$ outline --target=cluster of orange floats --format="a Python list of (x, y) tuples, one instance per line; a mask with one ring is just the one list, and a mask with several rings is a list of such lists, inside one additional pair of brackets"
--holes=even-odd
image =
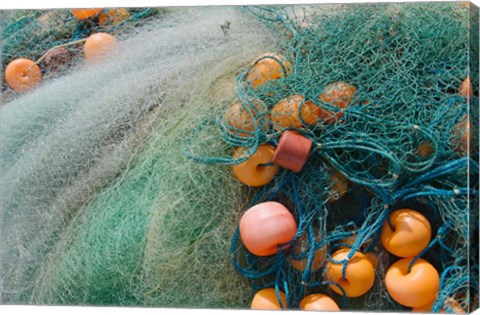
[[(248, 109), (238, 100), (233, 101), (224, 114), (225, 121), (232, 131), (241, 136), (247, 136), (255, 131), (255, 128), (259, 127), (266, 131), (272, 125), (276, 131), (283, 131), (276, 148), (270, 145), (260, 145), (254, 154), (246, 161), (233, 167), (234, 174), (241, 182), (249, 186), (256, 187), (262, 186), (271, 181), (277, 172), (279, 166), (298, 173), (303, 167), (309, 155), (312, 145), (312, 141), (298, 133), (289, 129), (300, 129), (307, 125), (317, 125), (320, 120), (325, 124), (333, 124), (343, 116), (343, 110), (350, 104), (357, 89), (352, 85), (342, 82), (336, 82), (327, 86), (318, 99), (338, 108), (338, 111), (329, 111), (318, 106), (311, 100), (306, 100), (303, 95), (295, 94), (279, 101), (269, 113), (264, 103), (258, 99), (251, 99), (252, 108)], [(247, 75), (247, 80), (255, 90), (270, 81), (286, 77), (291, 72), (291, 64), (284, 57), (277, 54), (268, 54), (260, 56)], [(248, 150), (242, 147), (238, 147), (232, 156), (237, 159), (245, 155)], [(263, 165), (272, 162), (273, 160), (273, 165)]]
[[(292, 95), (279, 101), (269, 113), (261, 99), (250, 99), (251, 109), (246, 109), (239, 100), (233, 101), (223, 117), (233, 132), (246, 137), (258, 128), (266, 130), (272, 125), (276, 131), (282, 131), (277, 147), (263, 144), (245, 161), (233, 167), (233, 174), (243, 183), (252, 187), (259, 187), (269, 183), (281, 167), (298, 173), (304, 166), (311, 150), (312, 141), (299, 133), (288, 129), (300, 129), (308, 125), (316, 125), (320, 120), (325, 124), (332, 124), (342, 117), (344, 109), (349, 106), (357, 89), (353, 85), (343, 82), (336, 82), (328, 85), (318, 99), (339, 109), (335, 111), (325, 110), (315, 104), (314, 100), (305, 100), (303, 95)], [(417, 257), (431, 242), (431, 229), (429, 221), (419, 212), (411, 209), (399, 209), (391, 213), (381, 232), (381, 243), (386, 250), (400, 259), (389, 267), (384, 280), (386, 289), (393, 300), (415, 311), (430, 311), (439, 291), (440, 281), (439, 275), (434, 266), (424, 259)], [(267, 256), (276, 254), (279, 249), (286, 249), (295, 238), (297, 231), (297, 224), (290, 210), (279, 202), (262, 202), (248, 209), (241, 217), (239, 227), (241, 240), (247, 250), (256, 256)], [(351, 298), (362, 296), (373, 287), (378, 258), (374, 253), (351, 252), (351, 248), (341, 247), (331, 255), (331, 259), (326, 261), (326, 249), (320, 249), (315, 252), (311, 266), (312, 272), (325, 265), (324, 276), (331, 284), (330, 289), (334, 292)], [(290, 73), (292, 66), (284, 57), (277, 54), (267, 54), (259, 57), (245, 77), (248, 83), (255, 89), (270, 81), (286, 77)], [(273, 288), (265, 288), (256, 293), (251, 304), (251, 309), (280, 309), (286, 307), (286, 298), (284, 293)], [(300, 310), (339, 311), (339, 307), (333, 299), (325, 294), (315, 293), (304, 297), (300, 302)], [(461, 85), (459, 94), (468, 98), (473, 95), (469, 77)], [(302, 271), (306, 268), (306, 259), (296, 260), (292, 258), (289, 263), (296, 269)], [(444, 305), (462, 314), (463, 310), (457, 302), (449, 300)], [(237, 159), (245, 155), (248, 150), (239, 146), (232, 156)], [(340, 181), (337, 185), (339, 195), (345, 193), (347, 183)], [(354, 240), (345, 239), (342, 243), (353, 244)], [(334, 179), (338, 182), (341, 176)]]
[[(318, 96), (319, 100), (337, 108), (334, 112), (316, 105), (314, 100), (306, 100), (303, 95), (295, 94), (279, 101), (269, 112), (263, 102), (259, 99), (249, 99), (251, 107), (244, 106), (240, 100), (234, 100), (224, 114), (224, 119), (232, 132), (244, 137), (253, 133), (257, 127), (265, 131), (272, 126), (277, 131), (282, 131), (277, 147), (265, 144), (259, 146), (255, 153), (244, 162), (233, 167), (234, 174), (243, 183), (252, 187), (262, 186), (270, 182), (278, 171), (279, 166), (298, 173), (306, 162), (312, 147), (312, 141), (299, 133), (288, 129), (301, 129), (307, 126), (315, 126), (321, 121), (326, 125), (333, 124), (343, 117), (345, 109), (350, 105), (357, 90), (356, 86), (343, 82), (335, 82), (326, 86), (323, 92)], [(281, 55), (271, 53), (260, 56), (249, 71), (246, 78), (255, 90), (270, 81), (286, 77), (290, 72), (292, 67), (289, 61)], [(454, 150), (461, 154), (465, 154), (470, 151), (472, 147), (473, 125), (468, 113), (452, 129)], [(469, 76), (459, 86), (459, 95), (468, 99), (473, 96), (473, 89)], [(433, 154), (433, 143), (424, 140), (419, 146), (417, 151), (418, 157), (425, 158)], [(235, 150), (233, 157), (238, 160), (247, 153), (248, 149), (240, 147)], [(333, 175), (338, 180), (341, 176)]]
[[(431, 229), (429, 221), (419, 212), (411, 209), (398, 209), (390, 214), (388, 222), (385, 222), (381, 234), (381, 244), (391, 254), (401, 258), (390, 266), (386, 273), (384, 282), (387, 291), (393, 300), (406, 307), (411, 307), (414, 312), (427, 312), (431, 310), (439, 292), (440, 280), (439, 274), (433, 265), (421, 258), (416, 258), (429, 244), (431, 240)], [(288, 243), (293, 241), (297, 232), (297, 225), (295, 219), (289, 210), (283, 205), (277, 202), (265, 202), (253, 206), (244, 213), (240, 221), (240, 237), (247, 250), (256, 256), (267, 256), (276, 254), (279, 249), (286, 249)], [(333, 253), (330, 260), (326, 262), (324, 272), (325, 279), (332, 283), (329, 288), (340, 296), (344, 294), (350, 298), (360, 297), (369, 291), (373, 287), (375, 279), (375, 269), (378, 263), (378, 257), (373, 253), (365, 254), (359, 251), (352, 253), (350, 248), (343, 247)], [(257, 292), (252, 301), (251, 309), (280, 309), (286, 305), (284, 292), (279, 291), (280, 301), (274, 288), (266, 288)], [(317, 293), (306, 296), (300, 303), (301, 310), (336, 311), (340, 310), (335, 301), (327, 295)], [(318, 270), (323, 265), (326, 258), (326, 249), (320, 249), (315, 253), (311, 267), (312, 271)], [(296, 269), (302, 271), (306, 268), (306, 259), (298, 261), (291, 258), (290, 263)], [(449, 300), (449, 307), (460, 314), (463, 310), (458, 302)], [(341, 242), (347, 244), (353, 241), (348, 239)]]
[[(8, 64), (5, 70), (5, 80), (8, 86), (13, 90), (17, 92), (24, 92), (31, 89), (39, 84), (42, 80), (42, 72), (39, 63), (45, 61), (46, 65), (56, 69), (55, 63), (68, 63), (72, 60), (72, 55), (65, 47), (74, 45), (84, 43), (83, 50), (85, 59), (89, 61), (97, 61), (102, 59), (109, 55), (114, 49), (117, 44), (116, 38), (109, 34), (103, 32), (99, 32), (90, 35), (87, 39), (80, 40), (57, 46), (50, 49), (40, 58), (36, 61), (25, 58), (19, 58), (12, 61)], [(127, 19), (130, 15), (129, 11), (122, 8), (106, 10), (102, 9), (73, 9), (69, 11), (79, 20), (86, 20), (94, 17), (98, 17), (98, 23), (100, 26), (115, 25)]]

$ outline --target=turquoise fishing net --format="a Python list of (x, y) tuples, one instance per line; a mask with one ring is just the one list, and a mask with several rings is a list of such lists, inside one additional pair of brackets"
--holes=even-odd
[[(297, 308), (301, 299), (309, 293), (325, 293), (333, 297), (342, 309), (385, 310), (408, 310), (389, 298), (383, 283), (385, 271), (396, 259), (381, 248), (379, 237), (383, 224), (393, 210), (403, 208), (415, 209), (425, 215), (433, 227), (431, 244), (415, 258), (422, 257), (434, 265), (441, 276), (441, 288), (431, 311), (452, 311), (450, 300), (456, 300), (464, 310), (478, 308), (478, 249), (472, 239), (478, 236), (478, 157), (478, 88), (470, 100), (458, 92), (463, 81), (469, 75), (474, 87), (478, 87), (478, 22), (478, 12), (458, 3), (400, 4), (348, 5), (330, 16), (309, 14), (308, 9), (282, 8), (249, 8), (253, 13), (273, 28), (283, 29), (291, 38), (278, 53), (282, 54), (293, 64), (291, 73), (255, 88), (248, 82), (248, 68), (239, 76), (237, 82), (237, 97), (253, 121), (258, 120), (253, 131), (239, 130), (220, 117), (216, 123), (222, 131), (223, 141), (233, 147), (246, 147), (248, 153), (237, 160), (228, 155), (212, 157), (192, 143), (188, 154), (200, 163), (240, 164), (255, 152), (260, 144), (278, 145), (278, 139), (285, 129), (294, 130), (313, 141), (313, 148), (305, 166), (299, 174), (283, 169), (271, 183), (260, 189), (250, 205), (272, 200), (280, 202), (293, 212), (298, 225), (298, 232), (289, 249), (280, 250), (275, 256), (257, 257), (244, 248), (237, 231), (232, 240), (233, 261), (238, 271), (253, 282), (254, 292), (266, 287), (273, 287), (287, 295), (287, 308)], [(373, 252), (380, 258), (375, 286), (362, 298), (349, 298), (333, 293), (323, 272), (311, 269), (316, 251), (323, 250), (331, 254), (342, 245), (342, 241), (353, 234), (356, 241), (344, 245), (351, 248), (350, 255), (359, 250), (365, 253)], [(302, 128), (266, 129), (272, 108), (281, 100), (297, 93), (326, 110), (336, 111), (340, 109), (317, 99), (328, 84), (345, 81), (358, 89), (340, 121), (325, 125), (321, 120), (313, 125), (302, 120)], [(455, 139), (456, 126), (468, 112), (472, 123), (470, 153), (459, 152)], [(349, 192), (339, 200), (332, 202), (331, 171), (342, 173), (349, 181)], [(291, 266), (292, 259), (307, 259), (307, 266), (302, 273)], [(261, 112), (254, 103), (255, 98), (264, 102), (267, 114)], [(422, 153), (419, 148), (424, 143), (429, 143), (429, 153)], [(272, 54), (272, 58), (286, 67), (285, 61)], [(308, 238), (307, 246), (296, 240)], [(298, 116), (302, 116), (302, 103), (298, 108)]]
[[(391, 299), (384, 286), (385, 272), (396, 259), (383, 249), (378, 238), (389, 212), (405, 206), (425, 214), (432, 226), (432, 242), (420, 256), (433, 264), (441, 276), (441, 289), (432, 310), (449, 309), (447, 299), (457, 300), (465, 311), (478, 307), (478, 130), (478, 16), (478, 11), (459, 3), (407, 3), (401, 4), (335, 5), (184, 9), (135, 30), (138, 34), (125, 37), (125, 54), (104, 65), (85, 67), (80, 63), (67, 76), (56, 78), (30, 93), (12, 100), (1, 107), (2, 232), (0, 299), (5, 304), (125, 305), (136, 306), (248, 308), (254, 294), (263, 287), (273, 287), (287, 295), (287, 308), (299, 308), (299, 301), (309, 293), (327, 293), (343, 309), (373, 311), (408, 310)], [(295, 93), (332, 112), (339, 109), (317, 99), (328, 84), (341, 81), (354, 85), (358, 90), (337, 123), (308, 125), (292, 129), (312, 140), (315, 146), (300, 174), (282, 168), (270, 184), (257, 188), (245, 187), (233, 175), (230, 167), (247, 159), (262, 143), (276, 145), (283, 130), (275, 131), (267, 121), (275, 103)], [(237, 226), (242, 213), (251, 206), (268, 199), (282, 202), (294, 213), (299, 229), (291, 246), (270, 257), (257, 257), (249, 253), (240, 241)], [(341, 246), (378, 256), (374, 287), (361, 298), (345, 298), (330, 289), (322, 267), (314, 271), (311, 265), (317, 249), (326, 252), (324, 262)], [(290, 74), (254, 89), (246, 79), (256, 57), (271, 52), (285, 56), (292, 66)], [(240, 100), (244, 110), (261, 121), (253, 131), (235, 130), (223, 117), (234, 99)], [(471, 153), (457, 152), (455, 128), (468, 112), (472, 123)], [(474, 96), (467, 100), (458, 89), (468, 75), (472, 80)], [(345, 177), (349, 189), (340, 195), (333, 176)], [(248, 148), (248, 154), (240, 159), (231, 158), (236, 147)], [(293, 268), (290, 260), (307, 260), (304, 272)], [(261, 114), (253, 100), (260, 99), (266, 106)], [(430, 148), (426, 154), (418, 154), (422, 144)]]
[[(99, 23), (99, 14), (106, 14), (115, 8), (105, 8), (101, 13), (83, 20), (77, 19), (68, 9), (50, 10), (6, 10), (1, 12), (0, 26), (1, 34), (1, 70), (5, 68), (10, 62), (18, 58), (27, 58), (35, 61), (44, 55), (49, 49), (83, 39), (96, 32), (105, 32), (118, 37), (124, 37), (127, 33), (148, 22), (151, 18), (166, 11), (159, 8), (127, 8), (129, 15), (122, 21), (114, 23), (111, 17), (104, 18), (105, 22)], [(82, 45), (74, 45), (67, 48), (72, 54), (73, 63), (82, 59)], [(58, 76), (58, 71), (53, 71), (42, 62), (40, 66), (44, 77)], [(2, 81), (2, 92), (8, 92), (8, 86)]]

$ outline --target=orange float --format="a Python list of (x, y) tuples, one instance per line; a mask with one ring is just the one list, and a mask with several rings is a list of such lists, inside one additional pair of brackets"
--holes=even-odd
[(340, 311), (340, 308), (334, 300), (328, 296), (324, 294), (312, 294), (307, 296), (300, 301), (300, 309), (307, 311)]
[[(255, 153), (249, 157), (246, 161), (232, 167), (233, 172), (237, 179), (241, 181), (242, 183), (252, 187), (259, 187), (265, 185), (271, 181), (278, 172), (278, 166), (272, 165), (265, 165), (272, 162), (275, 151), (275, 147), (268, 145), (260, 145)], [(238, 159), (245, 155), (245, 154), (248, 149), (241, 147), (236, 149), (233, 155), (233, 158)]]
[(286, 297), (283, 292), (279, 291), (280, 298), (283, 306), (280, 306), (275, 289), (273, 288), (266, 288), (257, 292), (254, 297), (251, 304), (251, 309), (258, 310), (279, 310), (286, 307)]
[(268, 82), (274, 80), (286, 77), (290, 73), (292, 68), (291, 64), (284, 56), (277, 54), (272, 53), (268, 53), (259, 57), (247, 74), (247, 81), (251, 83), (251, 86), (255, 89)]
[(86, 8), (82, 9), (71, 9), (70, 11), (77, 19), (82, 20), (90, 18), (95, 16), (99, 14), (104, 9), (100, 8)]
[(452, 141), (455, 151), (461, 154), (466, 154), (472, 151), (473, 143), (474, 138), (473, 138), (475, 131), (469, 114), (466, 114), (452, 129), (452, 133), (453, 137)]
[(439, 291), (440, 281), (439, 275), (436, 269), (428, 262), (420, 258), (412, 266), (410, 272), (408, 272), (408, 267), (414, 258), (403, 258), (392, 265), (386, 272), (385, 281), (386, 289), (392, 298), (401, 305), (409, 307), (419, 307), (429, 304), (435, 300)]
[[(335, 106), (341, 109), (344, 109), (349, 106), (352, 101), (353, 97), (357, 90), (355, 86), (342, 82), (335, 82), (327, 85), (323, 93), (319, 95), (319, 99), (324, 102), (331, 105)], [(319, 115), (325, 124), (332, 124), (339, 120), (343, 116), (343, 112), (342, 110), (335, 112), (320, 108)]]
[[(444, 306), (440, 311), (440, 313), (446, 313), (447, 309), (447, 307), (457, 314), (465, 314), (467, 313), (462, 307), (460, 303), (455, 300), (451, 298), (447, 298), (444, 304)], [(430, 303), (426, 305), (412, 308), (412, 312), (420, 312), (425, 313), (432, 312), (432, 308), (435, 302), (435, 300)]]
[(392, 254), (401, 257), (413, 257), (419, 254), (422, 250), (426, 248), (430, 242), (431, 238), (431, 227), (429, 222), (423, 215), (416, 211), (409, 209), (398, 209), (390, 214), (390, 222), (394, 229), (393, 231), (387, 221), (384, 223), (381, 235), (381, 242), (385, 249)]
[[(359, 252), (355, 252), (354, 256), (348, 261), (345, 273), (345, 280), (342, 276), (343, 263), (338, 264), (331, 262), (328, 263), (325, 274), (326, 279), (335, 283), (342, 287), (347, 297), (358, 297), (369, 291), (373, 286), (375, 278), (375, 273), (373, 265), (365, 255)], [(332, 259), (338, 261), (345, 260), (350, 252), (350, 249), (343, 248), (337, 251), (331, 256)], [(342, 291), (335, 285), (330, 285), (331, 289), (338, 294), (342, 294)]]
[(14, 60), (8, 64), (5, 70), (5, 78), (6, 82), (10, 88), (17, 92), (23, 92), (28, 90), (34, 87), (40, 83), (42, 79), (42, 75), (39, 66), (35, 64), (35, 62), (29, 59), (24, 58), (20, 58)]
[(467, 77), (461, 84), (459, 88), (459, 94), (464, 97), (468, 100), (473, 97), (473, 87), (471, 82), (470, 77)]
[(245, 247), (253, 254), (259, 256), (267, 256), (276, 254), (280, 245), (285, 244), (293, 240), (297, 231), (297, 225), (293, 216), (285, 206), (277, 202), (263, 202), (248, 209), (242, 216), (240, 220), (240, 237)]
[(84, 45), (84, 55), (87, 60), (96, 61), (104, 58), (108, 56), (113, 50), (117, 44), (117, 40), (112, 35), (105, 33), (96, 33), (89, 36)]
[(279, 101), (272, 110), (271, 115), (271, 119), (275, 130), (280, 130), (286, 128), (303, 128), (302, 118), (306, 124), (313, 125), (317, 124), (319, 115), (321, 109), (312, 102), (311, 101), (307, 101), (301, 106), (299, 114), (299, 108), (304, 100), (304, 96), (296, 94)]
[[(249, 104), (249, 108), (251, 111), (251, 115), (245, 106), (240, 100), (236, 100), (232, 102), (230, 106), (226, 111), (224, 115), (224, 118), (228, 125), (232, 126), (234, 128), (240, 131), (233, 131), (241, 135), (246, 136), (255, 130), (255, 122), (258, 127), (261, 123), (264, 131), (268, 130), (269, 124), (269, 117), (267, 116), (265, 104), (261, 100), (257, 99), (253, 99), (252, 102), (255, 107), (253, 109)], [(245, 133), (239, 130), (246, 131)]]
[(98, 21), (99, 25), (104, 26), (108, 24), (116, 25), (122, 22), (130, 17), (130, 14), (128, 10), (124, 8), (112, 8), (114, 9), (110, 9), (106, 12), (101, 12), (99, 15), (99, 19)]

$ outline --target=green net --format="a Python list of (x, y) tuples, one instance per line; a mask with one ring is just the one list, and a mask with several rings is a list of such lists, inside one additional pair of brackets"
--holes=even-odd
[[(286, 294), (286, 308), (297, 308), (304, 297), (311, 293), (325, 293), (335, 298), (342, 309), (393, 310), (409, 310), (387, 296), (385, 284), (385, 271), (399, 258), (385, 253), (379, 240), (383, 225), (392, 211), (403, 208), (414, 209), (424, 214), (432, 225), (433, 237), (429, 245), (413, 259), (423, 258), (434, 265), (440, 275), (440, 290), (433, 305), (424, 310), (449, 312), (476, 308), (478, 289), (476, 275), (471, 279), (469, 273), (477, 268), (470, 255), (469, 240), (478, 228), (478, 213), (469, 213), (469, 206), (478, 207), (478, 198), (468, 199), (478, 194), (478, 137), (478, 97), (467, 95), (462, 88), (467, 77), (478, 87), (478, 47), (478, 40), (472, 40), (469, 30), (478, 28), (478, 19), (464, 4), (405, 4), (351, 5), (330, 16), (290, 8), (249, 8), (252, 13), (273, 27), (282, 27), (291, 38), (277, 54), (270, 53), (257, 59), (255, 63), (238, 77), (237, 103), (233, 103), (223, 118), (214, 123), (222, 132), (223, 141), (233, 148), (244, 147), (242, 155), (235, 154), (212, 157), (201, 143), (191, 143), (188, 153), (191, 158), (202, 163), (213, 164), (242, 165), (251, 158), (266, 144), (286, 150), (287, 142), (281, 140), (286, 130), (293, 130), (312, 142), (312, 150), (301, 172), (296, 174), (284, 169), (259, 191), (251, 205), (266, 201), (279, 201), (292, 211), (299, 229), (287, 248), (273, 256), (259, 257), (251, 254), (240, 240), (241, 230), (236, 232), (232, 244), (235, 267), (246, 277), (254, 280), (255, 291), (269, 287)], [(342, 264), (344, 269), (356, 251), (372, 254), (379, 258), (375, 284), (364, 296), (351, 299), (338, 282), (332, 281), (328, 274), (328, 264)], [(347, 178), (350, 186), (346, 194), (332, 180), (332, 170)], [(333, 259), (335, 250), (345, 246), (350, 248), (348, 259), (340, 262)], [(315, 265), (318, 252), (327, 253), (319, 271)], [(299, 271), (291, 260), (305, 260), (306, 266)], [(211, 130), (201, 126), (196, 139)], [(280, 162), (280, 166), (288, 168), (291, 164)], [(465, 143), (467, 136), (470, 142), (469, 151)], [(275, 167), (260, 163), (258, 167)], [(344, 245), (348, 236), (353, 240)], [(474, 96), (478, 91), (469, 88)], [(471, 179), (466, 178), (469, 169)]]
[[(392, 299), (385, 286), (385, 273), (398, 258), (385, 251), (379, 237), (391, 211), (408, 207), (422, 213), (432, 225), (432, 241), (414, 260), (425, 259), (438, 270), (441, 287), (430, 310), (452, 312), (478, 308), (478, 210), (478, 70), (478, 12), (460, 3), (407, 3), (397, 4), (176, 9), (128, 32), (119, 28), (122, 52), (102, 65), (85, 65), (80, 59), (64, 76), (52, 77), (32, 92), (11, 98), (1, 108), (2, 205), (1, 220), (2, 232), (0, 296), (2, 303), (247, 308), (256, 292), (267, 287), (286, 294), (286, 308), (299, 308), (301, 299), (312, 293), (326, 293), (343, 309), (374, 311), (411, 310)], [(299, 227), (293, 240), (274, 255), (259, 257), (248, 252), (239, 236), (238, 223), (246, 209), (263, 201), (279, 201), (291, 211)], [(287, 129), (311, 141), (313, 147), (300, 173), (281, 167), (269, 183), (256, 189), (240, 183), (232, 173), (232, 166), (239, 166), (266, 145), (278, 147)], [(376, 265), (373, 287), (360, 297), (347, 298), (341, 286), (327, 277), (326, 266), (334, 262), (333, 253), (342, 247), (367, 254)], [(461, 89), (469, 76), (472, 96)], [(274, 168), (269, 159), (258, 167)], [(470, 128), (470, 142), (466, 140), (466, 125)], [(2, 57), (20, 55), (4, 51)], [(267, 72), (273, 64), (277, 71)], [(238, 147), (246, 148), (237, 156)]]
[[(138, 34), (133, 34), (121, 42), (121, 53), (110, 60), (97, 64), (79, 63), (71, 73), (46, 81), (33, 91), (16, 97), (1, 107), (2, 200), (1, 301), (10, 304), (141, 305), (191, 307), (241, 307), (248, 304), (248, 284), (234, 269), (229, 259), (229, 245), (238, 214), (245, 205), (242, 197), (249, 194), (230, 176), (228, 168), (216, 169), (194, 163), (183, 155), (183, 148), (197, 122), (217, 110), (217, 101), (233, 97), (234, 79), (238, 71), (265, 48), (273, 49), (275, 41), (271, 32), (249, 16), (228, 8), (177, 9), (174, 15), (163, 16), (137, 29)], [(221, 27), (227, 21), (236, 26), (225, 34)], [(223, 144), (211, 150), (224, 152)], [(226, 195), (219, 197), (218, 191), (225, 191)]]
[[(88, 11), (76, 9), (79, 13), (71, 10), (15, 10), (3, 11), (0, 23), (2, 46), (1, 69), (5, 69), (8, 64), (17, 58), (25, 58), (35, 61), (47, 54), (47, 57), (40, 62), (40, 66), (44, 79), (57, 76), (65, 72), (73, 65), (83, 60), (83, 51), (81, 43), (67, 46), (62, 53), (46, 54), (53, 48), (87, 38), (92, 34), (100, 32), (107, 33), (119, 38), (124, 37), (136, 28), (150, 21), (156, 16), (166, 13), (169, 10), (157, 8), (106, 8), (97, 10), (90, 16)], [(3, 102), (11, 98), (13, 94), (8, 85), (2, 81)], [(78, 17), (72, 13), (75, 12)]]

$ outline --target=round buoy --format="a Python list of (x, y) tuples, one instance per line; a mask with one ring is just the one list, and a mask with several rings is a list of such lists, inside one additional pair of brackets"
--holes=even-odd
[(317, 124), (320, 112), (320, 108), (310, 101), (307, 101), (302, 105), (304, 101), (304, 96), (296, 94), (279, 101), (272, 110), (271, 115), (273, 126), (277, 131), (286, 128), (302, 128), (304, 124), (311, 125)]
[(123, 8), (113, 8), (111, 9), (110, 9), (106, 12), (102, 12), (99, 14), (99, 18), (98, 22), (100, 26), (104, 26), (110, 24), (112, 25), (116, 25), (122, 22), (130, 17), (130, 14), (128, 10)]
[(392, 226), (387, 222), (384, 223), (381, 235), (381, 241), (386, 250), (392, 254), (401, 257), (414, 257), (427, 247), (431, 239), (431, 227), (429, 221), (419, 212), (409, 209), (398, 209), (391, 213), (389, 219)]
[(286, 77), (291, 71), (291, 64), (284, 56), (277, 54), (272, 53), (268, 53), (259, 57), (247, 74), (247, 81), (251, 83), (251, 86), (255, 89), (265, 84), (270, 81)]
[(84, 48), (84, 55), (87, 60), (96, 61), (103, 59), (110, 55), (113, 50), (117, 44), (117, 40), (112, 35), (105, 33), (95, 33), (88, 37), (89, 38), (85, 41)]
[[(251, 309), (258, 310), (278, 310), (282, 309), (282, 308), (278, 300), (276, 292), (274, 288), (266, 288), (257, 292), (254, 297), (251, 304)], [(283, 292), (279, 291), (280, 299), (284, 308), (286, 307), (286, 297)]]
[[(357, 88), (350, 84), (342, 82), (337, 82), (327, 85), (323, 93), (319, 95), (319, 99), (324, 102), (337, 107), (340, 109), (344, 109), (349, 106), (352, 101), (353, 97), (357, 90)], [(343, 111), (341, 110), (335, 112), (320, 108), (319, 116), (323, 120), (325, 124), (332, 124), (340, 119), (343, 115)]]
[(404, 258), (394, 263), (387, 271), (385, 278), (385, 284), (388, 292), (393, 299), (400, 304), (409, 307), (419, 307), (429, 304), (435, 300), (439, 291), (440, 279), (438, 272), (430, 263), (420, 258), (412, 266), (410, 271), (408, 270), (413, 258)]
[(297, 231), (297, 224), (291, 212), (283, 205), (277, 202), (262, 202), (248, 209), (242, 216), (240, 220), (240, 237), (247, 250), (253, 254), (259, 256), (267, 256), (276, 254), (278, 250), (279, 245), (285, 244), (293, 240)]
[(307, 311), (340, 311), (340, 309), (336, 302), (331, 298), (324, 294), (311, 294), (303, 298), (300, 302), (300, 309)]
[[(244, 184), (253, 187), (259, 187), (265, 185), (271, 181), (277, 173), (279, 169), (277, 165), (268, 165), (272, 162), (275, 151), (274, 147), (269, 145), (260, 145), (257, 149), (257, 151), (245, 161), (232, 167), (233, 172), (237, 179), (241, 181)], [(242, 147), (236, 149), (233, 155), (234, 159), (239, 159), (246, 153), (247, 149)]]
[(81, 9), (71, 9), (70, 11), (77, 19), (82, 20), (86, 19), (91, 18), (99, 14), (104, 9), (100, 8), (85, 8)]
[(32, 88), (39, 84), (42, 80), (42, 76), (40, 68), (35, 62), (29, 59), (24, 58), (20, 58), (14, 60), (8, 64), (5, 70), (5, 78), (6, 82), (10, 88), (17, 92), (23, 92)]
[(255, 130), (255, 126), (261, 127), (264, 132), (269, 129), (269, 117), (264, 103), (258, 99), (252, 99), (251, 104), (245, 105), (239, 100), (236, 100), (232, 102), (229, 108), (225, 111), (224, 118), (227, 124), (233, 128), (233, 132), (242, 136), (246, 136)]
[[(330, 285), (330, 288), (335, 292), (339, 294), (343, 294), (341, 289), (338, 286), (342, 288), (347, 297), (358, 297), (369, 291), (373, 286), (375, 278), (375, 270), (370, 260), (363, 254), (359, 252), (355, 252), (352, 258), (349, 259), (345, 270), (345, 277), (343, 277), (343, 273), (344, 263), (339, 263), (329, 262), (327, 267), (325, 276), (329, 280), (338, 285)], [(346, 260), (351, 250), (345, 248), (337, 251), (331, 256), (332, 260), (339, 261)]]

